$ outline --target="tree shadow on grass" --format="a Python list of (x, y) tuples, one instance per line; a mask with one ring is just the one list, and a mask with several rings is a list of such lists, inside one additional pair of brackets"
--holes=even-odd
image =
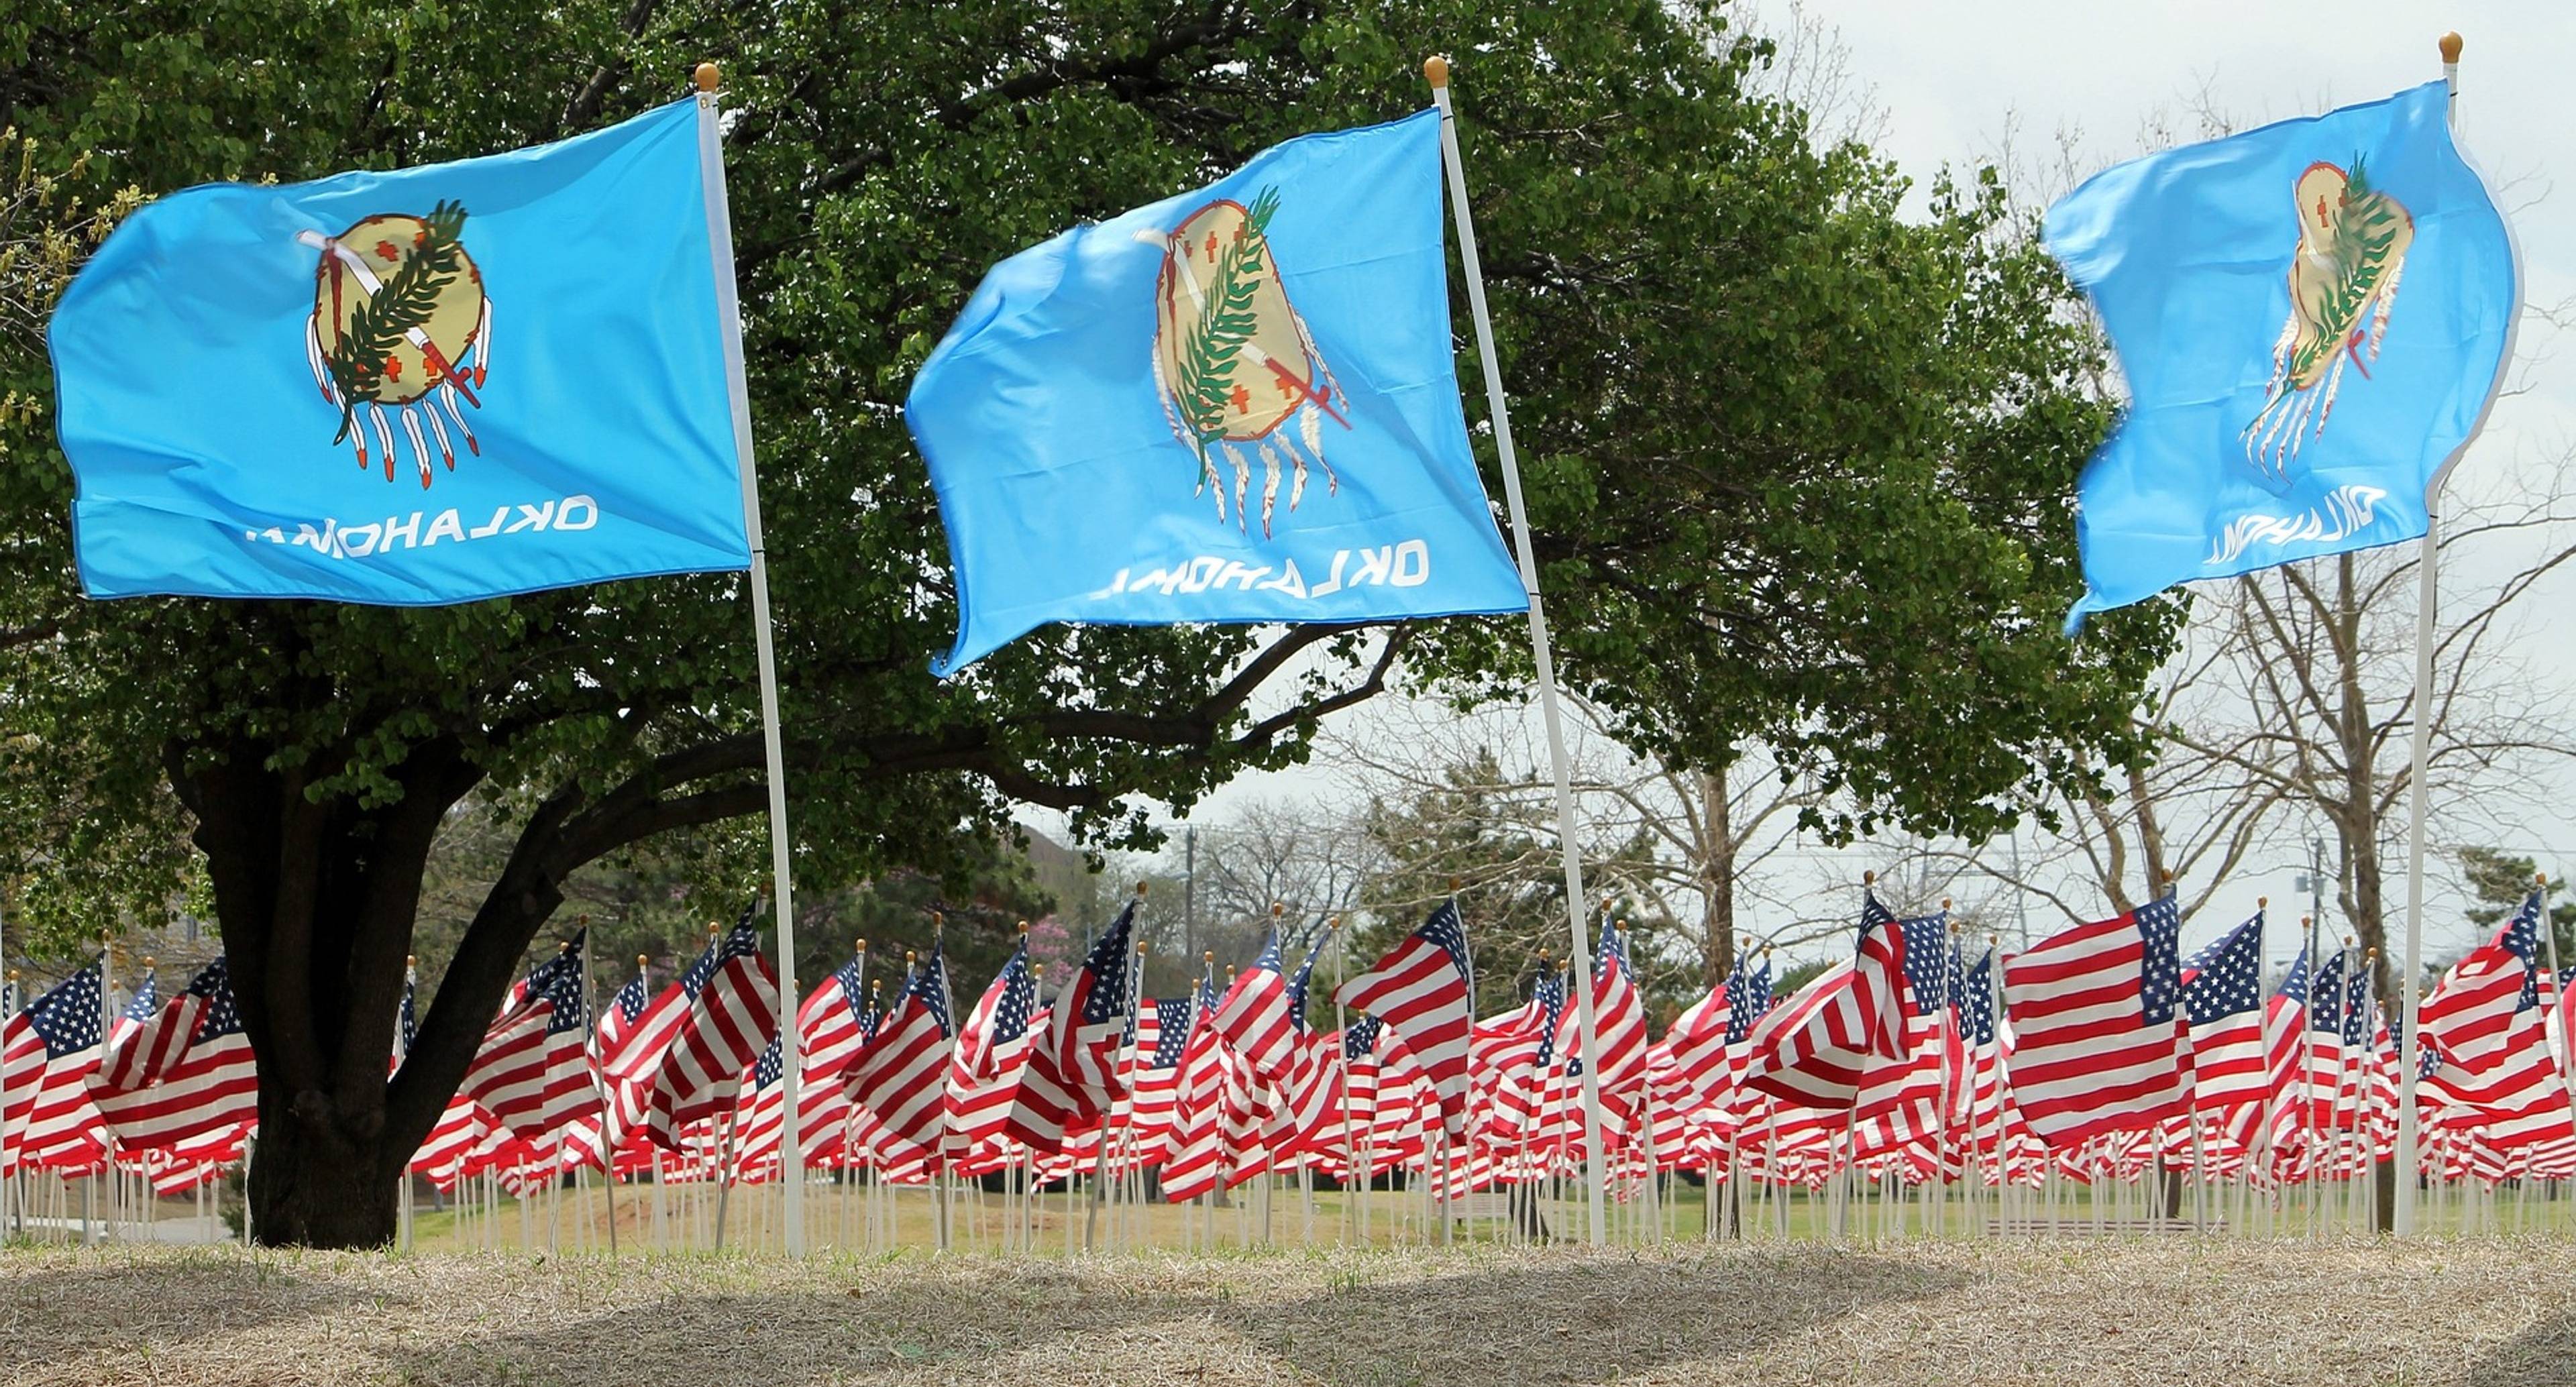
[[(367, 1293), (324, 1272), (289, 1269), (270, 1259), (217, 1254), (123, 1258), (95, 1253), (78, 1261), (38, 1253), (12, 1267), (9, 1256), (0, 1255), (0, 1382), (41, 1380), (45, 1374), (29, 1370), (96, 1364), (103, 1356), (171, 1354), (201, 1335), (270, 1326), (338, 1313)], [(137, 1305), (162, 1306), (167, 1313), (138, 1318)]]
[(1237, 1306), (1223, 1318), (1305, 1376), (1354, 1387), (1531, 1387), (1612, 1381), (1682, 1365), (1738, 1360), (1772, 1342), (1880, 1305), (1941, 1295), (1965, 1285), (1967, 1277), (1953, 1268), (1811, 1246), (1793, 1251), (1714, 1250), (1701, 1257), (1591, 1258), (1482, 1270), (1409, 1282), (1373, 1283), (1361, 1277), (1281, 1308)]
[(2562, 1311), (2544, 1316), (2504, 1343), (2472, 1357), (2462, 1380), (2466, 1387), (2564, 1387), (2576, 1378), (2576, 1313)]
[(1898, 1259), (1814, 1249), (1770, 1254), (1737, 1250), (1651, 1260), (1569, 1254), (1421, 1274), (1396, 1259), (1356, 1259), (1340, 1267), (1317, 1264), (1293, 1281), (1258, 1263), (1106, 1263), (1087, 1267), (925, 1265), (917, 1277), (861, 1273), (864, 1285), (684, 1295), (397, 1355), (374, 1366), (404, 1381), (441, 1384), (630, 1380), (638, 1363), (652, 1363), (651, 1381), (714, 1387), (730, 1384), (1027, 1382), (1046, 1387), (1099, 1383), (1318, 1382), (1366, 1387), (1486, 1387), (1607, 1381), (1683, 1364), (1735, 1360), (1776, 1340), (1880, 1304), (1943, 1294), (1965, 1283), (1963, 1273)]

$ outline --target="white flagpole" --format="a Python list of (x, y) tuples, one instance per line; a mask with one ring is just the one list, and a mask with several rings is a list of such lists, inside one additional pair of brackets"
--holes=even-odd
[(1445, 56), (1427, 59), (1423, 68), (1441, 117), (1442, 144), (1451, 201), (1509, 511), (1520, 573), (1529, 599), (1528, 617), (1542, 712), (1549, 743), (1560, 834), (1576, 992), (1576, 1052), (1585, 1061), (1581, 1087), (1587, 1139), (1586, 1172), (1590, 1242), (1597, 1247), (1607, 1242), (1603, 1175), (1604, 1141), (1591, 991), (1591, 962), (1571, 780), (1549, 639), (1508, 416), (1467, 197)]
[(754, 610), (772, 847), (773, 899), (779, 981), (777, 1017), (781, 1055), (781, 1111), (780, 1164), (785, 1187), (784, 1243), (789, 1257), (805, 1256), (802, 1141), (798, 1091), (802, 1041), (794, 1026), (799, 1004), (778, 690), (765, 555), (741, 333), (739, 305), (718, 116), (719, 69), (711, 62), (695, 68), (701, 166), (735, 442), (740, 459), (743, 508), (750, 558), (749, 580)]
[[(2423, 904), (2431, 693), (2437, 601), (2438, 519), (2434, 497), (2448, 468), (2447, 462), (2426, 490), (2426, 530), (2421, 542), (2416, 680), (2413, 692), (2408, 891), (2404, 964), (2398, 984), (2402, 997), (2404, 1039), (2400, 1043), (2398, 1136), (2396, 1154), (2393, 1231), (2400, 1238), (2414, 1233), (2417, 1182), (2420, 1165), (2420, 1137), (2415, 1107), (2417, 1080), (2411, 1052), (2417, 1041), (2421, 921)], [(2447, 33), (2439, 42), (2448, 97), (2447, 116), (2456, 129), (2457, 65), (2463, 42), (2457, 33)]]

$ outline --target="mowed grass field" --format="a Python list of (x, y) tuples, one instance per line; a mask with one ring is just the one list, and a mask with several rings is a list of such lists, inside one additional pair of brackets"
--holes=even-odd
[(1949, 1384), (2562, 1384), (2576, 1381), (2576, 1244), (2500, 1237), (2392, 1245), (2357, 1239), (1914, 1240), (1882, 1244), (1675, 1244), (1651, 1251), (1495, 1246), (1026, 1258), (910, 1253), (808, 1260), (706, 1255), (250, 1254), (235, 1248), (12, 1248), (0, 1254), (0, 1381), (63, 1387), (92, 1383), (217, 1384), (981, 1384), (1425, 1384), (1436, 1387), (1593, 1383)]

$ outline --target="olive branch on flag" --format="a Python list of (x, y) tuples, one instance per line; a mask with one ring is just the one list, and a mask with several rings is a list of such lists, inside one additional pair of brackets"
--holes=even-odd
[(1233, 370), (1259, 325), (1253, 303), (1267, 259), (1265, 230), (1280, 202), (1275, 187), (1265, 187), (1251, 204), (1237, 238), (1223, 249), (1217, 262), (1214, 283), (1184, 341), (1180, 352), (1181, 376), (1173, 393), (1204, 465), (1207, 447), (1223, 438)]
[(384, 363), (411, 331), (424, 329), (439, 300), (440, 291), (462, 270), (461, 230), (468, 214), (459, 202), (441, 200), (423, 220), (426, 229), (419, 244), (384, 281), (380, 290), (362, 300), (326, 355), (326, 364), (340, 397), (342, 419), (333, 444), (345, 441), (354, 427), (356, 403), (382, 386)]
[(2345, 350), (2373, 295), (2381, 290), (2400, 231), (2400, 217), (2393, 203), (2370, 183), (2364, 154), (2356, 153), (2347, 176), (2345, 200), (2333, 215), (2327, 247), (2338, 272), (2320, 312), (2320, 320), (2329, 330), (2314, 341), (2302, 344), (2289, 378), (2300, 378), (2319, 356)]

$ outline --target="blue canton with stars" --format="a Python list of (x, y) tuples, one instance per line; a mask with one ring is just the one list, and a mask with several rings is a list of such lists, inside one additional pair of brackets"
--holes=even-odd
[(582, 949), (587, 935), (583, 929), (556, 956), (540, 964), (530, 972), (526, 981), (528, 1003), (544, 1000), (552, 1004), (552, 1011), (546, 1026), (546, 1034), (553, 1035), (586, 1026), (588, 1020), (583, 975)]
[(2259, 912), (2195, 954), (2187, 966), (2188, 980), (2183, 983), (2183, 1001), (2193, 1027), (2201, 1027), (2260, 1008), (2260, 969), (2263, 916)]
[(648, 987), (645, 978), (640, 974), (622, 987), (612, 998), (611, 1007), (618, 1012), (624, 1022), (631, 1024), (640, 1018), (649, 1003)]
[(1540, 1034), (1540, 1043), (1535, 1062), (1543, 1068), (1554, 1060), (1554, 1040), (1568, 999), (1564, 974), (1551, 968), (1544, 971), (1533, 986), (1533, 998), (1539, 1003), (1543, 1019)]
[(2295, 956), (2289, 969), (2276, 989), (2274, 995), (2297, 1004), (2304, 1010), (2309, 1005), (2311, 984), (2307, 947), (2303, 944), (2299, 953)]
[(751, 924), (759, 905), (755, 902), (746, 908), (731, 931), (701, 954), (684, 973), (681, 981), (685, 997), (694, 1001), (718, 969), (734, 958), (757, 955), (758, 937)]
[(943, 1036), (952, 1035), (954, 1031), (947, 1003), (947, 989), (943, 955), (940, 949), (934, 946), (927, 964), (915, 970), (906, 987), (905, 995), (928, 1009), (940, 1027)]
[(121, 1015), (129, 1022), (139, 1024), (151, 1018), (158, 1008), (157, 972), (148, 972)]
[(1287, 1002), (1293, 1027), (1301, 1035), (1309, 1029), (1307, 1019), (1311, 978), (1322, 949), (1330, 936), (1330, 930), (1317, 932), (1301, 967), (1290, 981), (1287, 988)]
[[(241, 1031), (241, 1024), (228, 976), (228, 964), (225, 957), (218, 956), (194, 977), (185, 991), (204, 1000), (205, 1010), (199, 1022), (195, 1038), (202, 1043)], [(411, 985), (407, 982), (404, 1000), (406, 1019), (412, 1002)], [(407, 1052), (412, 1041), (412, 1033), (408, 1029), (403, 1037)]]
[(2174, 896), (2169, 894), (2134, 911), (2134, 921), (2142, 942), (2140, 993), (2144, 1021), (2150, 1024), (2171, 1022), (2179, 999), (2179, 910)]
[(2306, 1000), (2307, 1025), (2311, 1030), (2341, 1033), (2340, 1016), (2345, 1003), (2347, 953), (2338, 949), (2315, 969), (2309, 983)]
[(1975, 966), (1964, 971), (1955, 1002), (1963, 1037), (1972, 1045), (1991, 1044), (1997, 1036), (1992, 979), (1995, 954), (1990, 950)]
[(1155, 1006), (1159, 1029), (1155, 1048), (1146, 1059), (1149, 1068), (1172, 1069), (1180, 1062), (1195, 1024), (1194, 999), (1190, 996), (1156, 999)]
[(2524, 971), (2522, 987), (2516, 1006), (2517, 1013), (2532, 1009), (2538, 1002), (2536, 959), (2539, 951), (2539, 926), (2542, 904), (2539, 892), (2529, 894), (2522, 906), (2498, 935), (2498, 941), (2521, 960)]
[(48, 1060), (59, 1060), (99, 1046), (102, 1032), (101, 1013), (104, 1002), (100, 962), (94, 962), (36, 1000), (25, 1013), (30, 1025), (46, 1044)]
[(1026, 942), (1024, 937), (1002, 971), (1004, 984), (993, 1015), (990, 1044), (999, 1045), (1017, 1040), (1026, 1032), (1037, 1004), (1037, 985), (1028, 965)]
[(1415, 933), (1417, 937), (1434, 944), (1446, 951), (1463, 977), (1469, 972), (1467, 948), (1463, 927), (1455, 899), (1444, 901), (1432, 911)]
[(1364, 1016), (1346, 1027), (1343, 1037), (1343, 1054), (1346, 1061), (1354, 1061), (1372, 1054), (1382, 1028), (1382, 1022), (1374, 1016)]
[(1082, 1002), (1081, 1021), (1088, 1025), (1099, 1025), (1126, 1013), (1132, 936), (1137, 906), (1132, 898), (1111, 926), (1092, 947), (1084, 966), (1094, 979)]
[(1743, 1041), (1759, 1018), (1769, 1010), (1771, 974), (1768, 953), (1762, 956), (1753, 972), (1748, 974), (1740, 958), (1725, 985), (1725, 997), (1728, 1010), (1726, 1040), (1729, 1045)]

